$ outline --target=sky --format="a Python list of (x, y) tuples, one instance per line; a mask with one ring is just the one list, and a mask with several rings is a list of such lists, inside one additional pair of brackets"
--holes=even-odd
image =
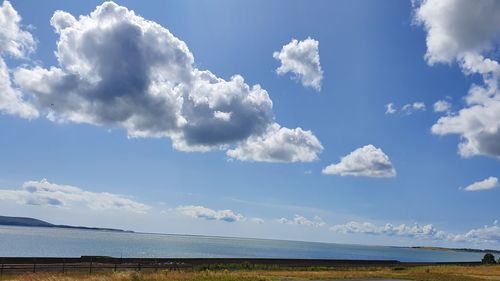
[(460, 247), (500, 248), (500, 227), (498, 219), (500, 136), (500, 65), (500, 2), (492, 0), (358, 1), (156, 1), (77, 2), (57, 1), (3, 1), (0, 11), (0, 215), (36, 217), (53, 223), (120, 228), (148, 232), (232, 236), (381, 245), (426, 245)]

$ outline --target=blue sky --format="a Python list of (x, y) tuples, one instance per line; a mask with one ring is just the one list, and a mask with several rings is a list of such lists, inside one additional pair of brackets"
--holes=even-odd
[[(489, 82), (498, 80), (495, 64), (498, 57), (498, 12), (483, 14), (484, 23), (473, 17), (464, 21), (472, 35), (438, 28), (455, 23), (461, 6), (466, 11), (468, 3), (445, 1), (459, 8), (448, 13), (430, 0), (413, 4), (409, 1), (218, 1), (181, 1), (115, 2), (143, 18), (133, 23), (155, 22), (185, 44), (194, 58), (192, 64), (178, 64), (193, 71), (206, 70), (225, 82), (238, 73), (249, 87), (259, 84), (272, 102), (272, 111), (260, 104), (257, 108), (272, 117), (245, 136), (204, 147), (205, 152), (194, 151), (189, 130), (157, 131), (138, 138), (126, 122), (106, 119), (117, 105), (104, 104), (102, 111), (76, 112), (81, 101), (64, 99), (71, 94), (52, 85), (62, 82), (55, 76), (39, 80), (36, 75), (53, 67), (91, 80), (94, 74), (114, 85), (141, 78), (141, 68), (155, 64), (155, 59), (135, 67), (133, 56), (118, 56), (126, 48), (110, 39), (105, 50), (60, 39), (74, 22), (60, 15), (51, 23), (55, 10), (61, 10), (76, 17), (87, 16), (103, 3), (96, 1), (75, 2), (47, 1), (43, 3), (12, 1), (11, 5), (22, 19), (16, 26), (32, 35), (32, 43), (15, 36), (7, 39), (34, 47), (32, 51), (17, 56), (7, 47), (0, 46), (1, 54), (9, 69), (12, 88), (38, 112), (38, 119), (3, 109), (0, 118), (0, 213), (5, 215), (32, 216), (56, 223), (91, 225), (160, 232), (258, 237), (369, 244), (408, 245), (463, 245), (499, 247), (500, 231), (497, 220), (499, 154), (494, 145), (499, 142), (498, 91)], [(283, 62), (272, 56), (295, 38), (301, 43), (309, 39), (307, 54), (318, 55), (320, 66), (299, 55), (297, 63), (308, 63), (322, 72), (320, 89), (305, 85), (298, 67), (278, 75), (277, 70)], [(119, 65), (115, 60), (131, 62), (134, 75), (117, 71), (106, 76), (96, 68), (86, 72), (84, 62), (68, 58), (78, 52), (102, 59), (96, 66)], [(294, 135), (298, 141), (276, 159), (270, 151), (289, 144), (279, 143), (271, 147), (257, 146), (259, 138), (276, 141), (279, 133)], [(491, 90), (486, 103), (467, 102), (472, 84)], [(215, 126), (195, 132), (199, 141), (232, 133)], [(467, 112), (482, 109), (490, 119), (469, 123)], [(151, 120), (160, 124), (172, 112), (154, 107)], [(182, 79), (160, 66), (154, 69), (160, 79)], [(90, 93), (73, 90), (83, 101), (90, 94), (104, 97), (107, 93), (94, 88)], [(435, 112), (432, 105), (441, 100), (451, 104), (448, 110)], [(251, 155), (225, 153), (234, 148), (251, 149)], [(485, 71), (475, 59), (479, 56), (493, 68)], [(474, 146), (465, 152), (458, 145), (469, 139)], [(173, 147), (173, 135), (179, 137), (184, 148)], [(332, 174), (321, 173), (330, 164), (338, 164)], [(466, 186), (482, 181), (477, 191), (467, 191)], [(95, 198), (104, 198), (102, 191), (114, 196), (93, 205)], [(255, 146), (267, 149), (258, 160)], [(143, 41), (160, 50), (170, 46)], [(392, 102), (397, 112), (388, 113), (385, 106)], [(498, 11), (497, 3), (477, 1), (494, 7), (488, 10)], [(199, 115), (182, 115), (191, 123)], [(236, 134), (250, 122), (236, 125)], [(66, 185), (78, 187), (80, 191), (62, 189)], [(440, 128), (433, 127), (439, 119), (446, 123)], [(455, 49), (440, 45), (451, 40)], [(57, 42), (67, 49), (57, 51)], [(54, 110), (55, 119), (45, 117)], [(373, 149), (357, 150), (371, 144)], [(166, 117), (154, 115), (157, 109)], [(147, 95), (139, 90), (130, 94)], [(349, 163), (361, 166), (353, 170)], [(139, 110), (149, 110), (148, 103)], [(424, 103), (424, 109), (414, 104)]]

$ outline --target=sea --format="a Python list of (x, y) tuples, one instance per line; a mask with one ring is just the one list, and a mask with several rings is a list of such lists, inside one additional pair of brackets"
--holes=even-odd
[(443, 262), (480, 261), (484, 254), (480, 253), (442, 250), (417, 249), (401, 247), (375, 246), (278, 240), (188, 235), (158, 234), (58, 228), (30, 227), (0, 226), (0, 257), (78, 257), (86, 255), (100, 256), (148, 258), (288, 258), (311, 259), (355, 259), (378, 260), (397, 260), (405, 262)]

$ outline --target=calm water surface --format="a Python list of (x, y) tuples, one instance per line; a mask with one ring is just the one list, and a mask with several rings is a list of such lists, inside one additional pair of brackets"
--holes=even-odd
[(110, 232), (89, 230), (27, 227), (0, 226), (0, 256), (78, 257), (84, 255), (98, 255), (119, 257), (224, 257), (271, 258), (306, 258), (329, 259), (393, 259), (403, 261), (480, 261), (484, 254), (462, 252), (425, 250), (419, 249), (378, 246), (370, 246), (324, 243), (256, 239), (179, 235)]

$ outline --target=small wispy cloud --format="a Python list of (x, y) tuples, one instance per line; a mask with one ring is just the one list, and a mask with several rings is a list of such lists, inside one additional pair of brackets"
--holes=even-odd
[(399, 110), (395, 104), (391, 102), (392, 103), (387, 103), (385, 106), (385, 114), (394, 114), (398, 113), (402, 115), (410, 115), (418, 111), (424, 111), (426, 110), (426, 106), (424, 102), (416, 102), (404, 104)]
[(443, 100), (439, 100), (433, 104), (433, 108), (434, 112), (439, 113), (440, 113), (444, 112), (449, 113), (449, 112), (451, 108), (451, 104), (449, 101)]
[(385, 113), (388, 114), (392, 114), (396, 113), (397, 110), (395, 108), (393, 103), (390, 103), (386, 104), (386, 109)]
[(250, 221), (257, 224), (263, 224), (264, 222), (264, 220), (260, 218), (250, 218)]
[(410, 115), (417, 111), (425, 111), (426, 109), (426, 105), (422, 102), (415, 102), (410, 104), (406, 104), (401, 108), (401, 112), (406, 115)]

